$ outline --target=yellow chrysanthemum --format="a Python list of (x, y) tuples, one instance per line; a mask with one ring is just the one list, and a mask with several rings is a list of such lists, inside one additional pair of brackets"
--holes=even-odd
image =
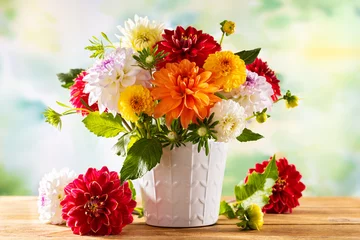
[(119, 106), (119, 110), (123, 118), (129, 121), (133, 122), (137, 122), (139, 116), (142, 112), (151, 115), (154, 110), (154, 101), (149, 90), (141, 85), (132, 85), (134, 86), (127, 87), (124, 92), (121, 93), (118, 106)]
[(241, 85), (246, 81), (246, 69), (245, 62), (241, 58), (230, 51), (221, 51), (223, 52), (218, 52), (209, 55), (205, 62), (204, 66), (203, 66), (205, 70), (213, 72), (214, 76), (212, 80), (215, 84), (221, 88), (226, 92), (230, 92), (232, 89), (237, 88)]
[(133, 22), (132, 18), (125, 22), (125, 27), (117, 26), (123, 35), (124, 36), (117, 36), (120, 38), (122, 47), (132, 48), (136, 51), (140, 51), (147, 47), (152, 48), (156, 43), (162, 39), (161, 36), (164, 28), (163, 24), (153, 21), (149, 21), (148, 17), (138, 17), (136, 14)]

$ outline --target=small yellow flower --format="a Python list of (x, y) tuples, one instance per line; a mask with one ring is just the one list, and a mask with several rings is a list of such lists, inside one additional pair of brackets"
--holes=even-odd
[(139, 114), (144, 113), (151, 115), (154, 110), (154, 101), (149, 90), (141, 85), (132, 85), (134, 86), (127, 87), (124, 92), (121, 93), (118, 105), (120, 113), (124, 119), (133, 122), (137, 122)]
[(235, 32), (235, 28), (236, 26), (234, 22), (233, 21), (229, 21), (225, 20), (225, 21), (222, 25), (222, 26), (221, 30), (228, 36), (234, 33)]
[(251, 204), (246, 210), (246, 214), (248, 219), (247, 226), (251, 229), (256, 230), (260, 230), (262, 227), (264, 222), (263, 217), (264, 215), (260, 207), (256, 204)]
[(204, 69), (213, 73), (212, 81), (220, 88), (222, 88), (226, 92), (230, 92), (232, 89), (237, 88), (241, 85), (246, 81), (246, 69), (245, 62), (241, 58), (230, 51), (220, 51), (222, 52), (217, 52), (213, 54), (210, 54), (206, 60), (204, 65)]

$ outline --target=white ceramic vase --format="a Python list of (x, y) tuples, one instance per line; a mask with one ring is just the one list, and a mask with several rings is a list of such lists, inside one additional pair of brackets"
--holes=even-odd
[(199, 154), (197, 150), (197, 145), (188, 144), (183, 147), (173, 149), (172, 151), (164, 149), (160, 163), (140, 180), (140, 185), (144, 210), (145, 221), (148, 225), (164, 227), (195, 227), (212, 225), (217, 222), (222, 189), (223, 180), (227, 154), (227, 144), (218, 142), (209, 142), (210, 151), (207, 157), (203, 149)]

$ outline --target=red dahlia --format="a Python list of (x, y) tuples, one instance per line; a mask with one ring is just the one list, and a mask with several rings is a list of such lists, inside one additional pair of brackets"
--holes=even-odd
[(164, 29), (163, 40), (157, 43), (158, 45), (158, 51), (163, 51), (168, 53), (164, 61), (163, 61), (156, 67), (159, 69), (165, 66), (166, 63), (170, 63), (179, 62), (184, 59), (188, 59), (192, 62), (195, 62), (197, 66), (202, 67), (209, 54), (211, 54), (221, 50), (220, 45), (216, 42), (212, 36), (194, 28), (190, 26), (185, 30), (183, 27), (179, 26), (174, 30), (170, 30)]
[[(86, 104), (88, 103), (89, 93), (84, 93), (84, 90), (86, 82), (83, 81), (83, 79), (87, 74), (87, 72), (83, 71), (75, 78), (74, 83), (70, 88), (71, 92), (70, 91), (71, 96), (70, 101), (75, 108), (81, 108), (85, 109), (89, 108), (85, 106), (84, 105), (81, 100), (82, 99)], [(93, 111), (98, 111), (98, 107), (97, 102), (90, 107)], [(77, 110), (77, 112), (81, 113), (83, 116), (88, 115), (88, 111)]]
[[(286, 158), (281, 158), (276, 161), (279, 173), (279, 176), (273, 188), (273, 193), (268, 204), (264, 206), (263, 211), (269, 213), (284, 213), (288, 212), (291, 213), (293, 208), (299, 206), (298, 198), (302, 197), (302, 192), (305, 188), (305, 186), (300, 180), (302, 176), (296, 169), (295, 165), (291, 164), (289, 165)], [(271, 158), (265, 162), (256, 164), (254, 168), (249, 169), (249, 174), (255, 171), (259, 173), (263, 173)], [(246, 177), (245, 182), (248, 181)]]
[(61, 201), (62, 211), (62, 216), (68, 226), (70, 227), (74, 234), (87, 235), (102, 235), (119, 234), (124, 226), (133, 222), (132, 212), (136, 206), (136, 202), (131, 198), (132, 194), (127, 182), (121, 185), (117, 172), (113, 171), (109, 172), (108, 167), (103, 167), (100, 171), (93, 168), (89, 168), (85, 175), (81, 174), (72, 182), (65, 187), (65, 199)]
[(267, 82), (271, 84), (274, 93), (272, 96), (272, 100), (274, 101), (278, 100), (278, 97), (282, 95), (281, 94), (279, 83), (280, 82), (277, 78), (274, 71), (269, 68), (267, 62), (262, 61), (260, 58), (256, 58), (254, 62), (246, 66), (248, 70), (256, 73), (260, 76), (262, 76), (266, 78)]

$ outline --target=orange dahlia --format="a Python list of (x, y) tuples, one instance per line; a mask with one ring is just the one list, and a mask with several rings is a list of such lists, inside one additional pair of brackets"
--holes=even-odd
[(197, 64), (186, 59), (185, 59), (178, 63), (167, 63), (165, 67), (154, 73), (154, 80), (151, 82), (155, 85), (151, 92), (155, 100), (160, 100), (159, 104), (155, 107), (154, 115), (156, 119), (164, 115), (165, 115), (167, 124), (170, 125), (173, 120), (180, 117), (181, 125), (186, 129), (191, 121), (195, 122), (196, 118), (203, 119), (209, 115), (209, 109), (221, 99), (213, 94), (220, 89), (213, 84), (209, 83), (212, 73), (196, 66)]

